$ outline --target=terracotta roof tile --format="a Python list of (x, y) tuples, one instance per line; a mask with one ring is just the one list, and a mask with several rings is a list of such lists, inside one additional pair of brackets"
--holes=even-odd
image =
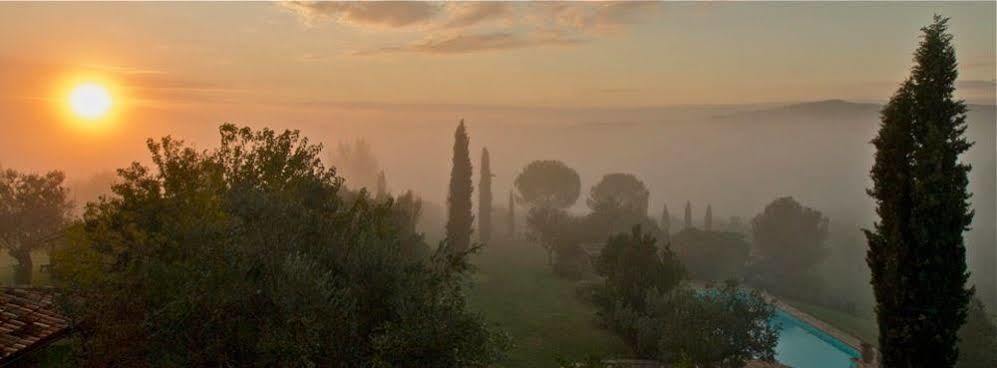
[(69, 321), (59, 312), (54, 300), (55, 293), (53, 289), (47, 288), (0, 287), (0, 366), (15, 359), (19, 355), (43, 346), (59, 338), (68, 331)]

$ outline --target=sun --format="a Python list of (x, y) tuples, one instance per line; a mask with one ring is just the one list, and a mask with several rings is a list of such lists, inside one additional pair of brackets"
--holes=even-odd
[(108, 89), (104, 86), (100, 84), (91, 82), (77, 84), (73, 87), (68, 96), (68, 101), (69, 107), (73, 114), (80, 118), (87, 120), (95, 120), (100, 119), (108, 115), (114, 103), (111, 95)]

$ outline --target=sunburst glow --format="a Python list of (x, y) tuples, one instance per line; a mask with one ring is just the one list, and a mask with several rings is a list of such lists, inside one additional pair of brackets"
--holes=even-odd
[(113, 100), (111, 95), (107, 88), (97, 83), (81, 83), (73, 88), (68, 97), (69, 106), (74, 115), (81, 118), (89, 120), (95, 120), (105, 117), (109, 112), (113, 104)]

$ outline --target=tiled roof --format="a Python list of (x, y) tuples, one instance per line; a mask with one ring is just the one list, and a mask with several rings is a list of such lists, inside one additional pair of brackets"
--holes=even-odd
[(68, 330), (69, 322), (58, 310), (54, 302), (54, 290), (46, 288), (5, 287), (0, 289), (0, 366), (17, 359), (20, 355), (41, 347), (63, 336)]

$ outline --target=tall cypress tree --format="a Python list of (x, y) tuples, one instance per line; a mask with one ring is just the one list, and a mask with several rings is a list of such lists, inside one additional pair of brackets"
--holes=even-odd
[(713, 222), (712, 214), (712, 210), (711, 205), (708, 204), (705, 214), (704, 221), (704, 230), (707, 231), (712, 231), (712, 220)]
[(957, 334), (966, 317), (968, 303), (974, 290), (965, 288), (968, 277), (963, 236), (974, 216), (969, 207), (968, 178), (969, 166), (959, 162), (959, 156), (972, 146), (965, 138), (965, 103), (952, 97), (957, 74), (955, 54), (947, 28), (947, 19), (936, 16), (932, 25), (922, 28), (922, 39), (915, 55), (911, 76), (897, 91), (882, 111), (880, 130), (873, 143), (877, 150), (871, 174), (874, 184), (869, 194), (876, 199), (879, 220), (872, 231), (866, 231), (869, 247), (867, 262), (872, 272), (872, 282), (877, 301), (877, 318), (879, 325), (883, 367), (953, 367), (958, 359)]
[(511, 189), (509, 193), (508, 204), (508, 233), (509, 239), (514, 240), (516, 235), (515, 224), (515, 208), (514, 195)]
[(684, 220), (684, 224), (686, 229), (692, 228), (693, 227), (692, 222), (692, 213), (691, 204), (688, 200), (685, 207)]
[(386, 177), (383, 170), (379, 172), (377, 177), (376, 188), (376, 200), (381, 201), (385, 201), (388, 195), (387, 190)]
[(488, 242), (491, 236), (492, 222), (491, 223), (492, 203), (491, 182), (493, 175), (490, 170), (490, 158), (487, 148), (482, 149), (479, 185), (478, 221), (479, 235), (481, 242)]
[(666, 238), (665, 240), (670, 237), (671, 230), (670, 227), (671, 224), (670, 219), (670, 214), (667, 207), (667, 203), (663, 205), (662, 216), (660, 222), (661, 229), (662, 233)]
[(473, 219), (471, 198), (472, 194), (472, 167), (469, 154), (469, 138), (462, 118), (455, 132), (451, 174), (448, 198), (448, 221), (446, 225), (446, 232), (449, 243), (454, 251), (461, 252), (470, 248), (470, 241)]

